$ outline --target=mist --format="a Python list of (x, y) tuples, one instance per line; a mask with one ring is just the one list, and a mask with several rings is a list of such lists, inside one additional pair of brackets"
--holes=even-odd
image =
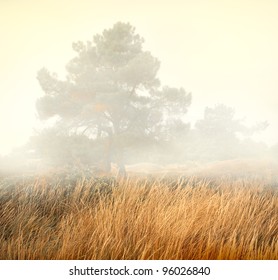
[[(277, 3), (269, 0), (267, 5), (256, 3), (251, 8), (248, 1), (227, 1), (225, 5), (216, 0), (210, 3), (201, 0), (202, 7), (187, 1), (176, 1), (176, 5), (161, 4), (160, 6), (150, 5), (148, 12), (143, 9), (146, 3), (133, 7), (124, 1), (125, 11), (115, 6), (118, 16), (108, 15), (102, 20), (102, 13), (111, 13), (99, 3), (99, 13), (90, 24), (91, 16), (87, 11), (91, 4), (87, 0), (80, 6), (72, 0), (72, 5), (63, 10), (65, 23), (59, 21), (59, 14), (51, 1), (41, 7), (31, 1), (22, 1), (26, 4), (33, 3), (33, 10), (29, 12), (21, 4), (2, 2), (3, 12), (2, 22), (9, 26), (9, 33), (3, 31), (4, 64), (0, 71), (5, 80), (1, 85), (1, 125), (3, 133), (1, 140), (1, 171), (6, 172), (40, 172), (52, 170), (88, 170), (94, 174), (138, 173), (147, 174), (161, 173), (196, 174), (238, 175), (275, 173), (278, 153), (277, 124), (277, 87), (276, 78), (278, 57), (276, 53), (275, 28), (278, 24), (273, 12)], [(20, 49), (19, 39), (9, 39), (9, 34), (17, 34), (17, 24), (10, 19), (18, 15), (14, 5), (26, 10), (26, 15), (22, 17), (26, 48)], [(165, 14), (169, 9), (174, 15), (171, 22), (165, 20)], [(150, 22), (154, 12), (157, 18), (156, 24)], [(77, 8), (82, 16), (73, 18), (77, 12)], [(145, 16), (145, 21), (135, 14)], [(61, 32), (55, 32), (56, 26)]]
[[(1, 40), (0, 65), (0, 126), (1, 130), (0, 147), (0, 258), (15, 260), (235, 260), (277, 260), (278, 228), (277, 218), (278, 208), (278, 86), (277, 82), (278, 64), (278, 31), (277, 1), (226, 0), (120, 1), (68, 1), (0, 0), (0, 35)], [(199, 275), (210, 268), (192, 265), (184, 275)], [(169, 275), (179, 275), (181, 270), (178, 263), (169, 269)]]

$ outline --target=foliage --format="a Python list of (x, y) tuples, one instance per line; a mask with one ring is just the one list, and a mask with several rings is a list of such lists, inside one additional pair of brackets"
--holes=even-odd
[(95, 164), (100, 156), (101, 150), (101, 145), (95, 140), (90, 139), (83, 135), (71, 134), (57, 130), (57, 128), (50, 128), (42, 131), (38, 133), (30, 138), (28, 148), (34, 149), (36, 151), (37, 157), (44, 159), (48, 164), (56, 166), (64, 166), (66, 165), (71, 166), (82, 167), (83, 164), (90, 165)]
[(270, 156), (277, 161), (278, 161), (278, 143), (274, 145), (270, 148)]
[(191, 100), (191, 95), (181, 88), (179, 89), (166, 86), (161, 87), (157, 74), (160, 64), (157, 58), (153, 57), (150, 52), (143, 50), (143, 38), (135, 33), (135, 28), (129, 24), (118, 22), (111, 29), (105, 30), (100, 34), (95, 35), (92, 42), (85, 43), (81, 42), (73, 43), (73, 49), (77, 55), (67, 65), (66, 69), (68, 73), (66, 80), (62, 81), (55, 74), (51, 74), (47, 69), (43, 68), (38, 73), (38, 80), (45, 94), (37, 103), (38, 112), (41, 119), (47, 119), (53, 116), (59, 116), (64, 127), (68, 132), (85, 135), (89, 138), (97, 139), (106, 142), (107, 151), (103, 154), (108, 168), (113, 157), (123, 171), (124, 169), (124, 153), (128, 147), (136, 147), (138, 142), (150, 143), (159, 139), (163, 140), (165, 136), (163, 129), (169, 120), (174, 117), (180, 119), (186, 112)]
[(218, 104), (214, 108), (206, 107), (204, 114), (204, 118), (196, 123), (196, 128), (203, 134), (210, 137), (212, 136), (215, 138), (236, 138), (236, 134), (239, 133), (247, 136), (252, 134), (257, 131), (262, 130), (266, 128), (268, 124), (265, 121), (252, 127), (248, 127), (243, 124), (244, 119), (235, 119), (235, 111), (234, 109), (223, 104)]
[[(199, 154), (206, 160), (223, 160), (235, 158), (243, 156), (249, 156), (244, 147), (247, 142), (241, 142), (239, 136), (243, 137), (250, 136), (255, 133), (263, 130), (269, 125), (265, 122), (260, 123), (252, 127), (249, 127), (244, 124), (244, 119), (236, 119), (234, 109), (223, 104), (219, 104), (212, 108), (208, 107), (205, 110), (203, 119), (197, 121), (195, 125), (195, 139), (197, 139), (195, 146)], [(259, 147), (260, 145), (249, 139), (250, 147)], [(257, 149), (255, 148), (250, 150), (250, 155)]]

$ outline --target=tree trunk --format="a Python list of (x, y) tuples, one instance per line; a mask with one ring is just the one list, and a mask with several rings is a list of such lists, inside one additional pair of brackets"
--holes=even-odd
[(118, 136), (120, 135), (119, 122), (114, 121), (116, 122), (113, 123), (114, 131), (114, 147), (116, 159), (116, 163), (118, 167), (118, 176), (122, 177), (126, 177), (126, 171), (124, 162), (123, 157), (123, 150), (122, 143), (120, 143), (120, 139), (122, 139)]
[(105, 173), (110, 173), (111, 171), (111, 160), (109, 156), (109, 154), (105, 159), (104, 161), (103, 170)]
[(112, 154), (112, 152), (113, 136), (111, 132), (109, 132), (106, 146), (104, 154), (104, 167), (103, 165), (104, 172), (109, 173), (111, 172)]
[(118, 146), (117, 155), (117, 163), (116, 161), (118, 168), (118, 176), (122, 177), (126, 177), (127, 174), (126, 173), (125, 165), (123, 159), (123, 149), (119, 147)]

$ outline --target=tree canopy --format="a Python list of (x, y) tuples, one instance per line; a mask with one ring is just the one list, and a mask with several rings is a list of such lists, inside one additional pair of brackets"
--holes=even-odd
[[(222, 160), (245, 156), (246, 152), (246, 148), (244, 144), (247, 140), (246, 140), (241, 143), (240, 138), (249, 137), (255, 133), (263, 130), (268, 126), (267, 122), (262, 122), (250, 127), (244, 124), (244, 119), (237, 119), (235, 116), (235, 110), (232, 108), (223, 104), (218, 104), (213, 107), (208, 107), (205, 109), (203, 118), (196, 122), (195, 126), (197, 133), (197, 137), (199, 140), (199, 147), (196, 146), (198, 153), (208, 160), (218, 159)], [(255, 147), (260, 147), (249, 138), (249, 146), (253, 145)], [(252, 148), (252, 152), (256, 152), (256, 148)]]
[(65, 80), (59, 80), (57, 75), (49, 72), (45, 67), (38, 72), (37, 78), (45, 94), (37, 102), (37, 109), (41, 119), (48, 119), (54, 116), (59, 116), (60, 130), (69, 135), (75, 134), (84, 135), (99, 142), (105, 143), (102, 155), (105, 169), (109, 171), (112, 160), (118, 163), (120, 171), (124, 174), (125, 152), (128, 147), (136, 146), (140, 143), (152, 143), (168, 137), (166, 131), (170, 131), (173, 124), (185, 125), (182, 119), (191, 102), (191, 94), (186, 92), (183, 88), (177, 88), (166, 86), (162, 86), (157, 76), (160, 65), (159, 60), (143, 49), (144, 39), (135, 32), (135, 28), (128, 23), (117, 22), (112, 28), (104, 30), (101, 34), (94, 35), (93, 41), (73, 43), (72, 47), (77, 55), (66, 65), (67, 75)]

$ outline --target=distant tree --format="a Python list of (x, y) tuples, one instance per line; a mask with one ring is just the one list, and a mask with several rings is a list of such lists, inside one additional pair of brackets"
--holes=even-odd
[(271, 145), (270, 152), (270, 157), (276, 161), (278, 162), (278, 143), (274, 144), (272, 147)]
[(42, 131), (38, 132), (29, 139), (28, 148), (36, 151), (37, 156), (43, 159), (50, 165), (58, 166), (57, 165), (76, 167), (79, 167), (83, 165), (90, 165), (94, 163), (100, 155), (100, 145), (95, 141), (97, 140), (90, 139), (84, 135), (78, 135), (74, 134), (70, 135), (62, 132), (57, 129), (57, 127), (49, 128)]
[(195, 127), (198, 134), (199, 142), (199, 153), (204, 156), (208, 159), (226, 159), (235, 157), (239, 156), (240, 152), (240, 143), (239, 136), (250, 136), (257, 132), (264, 130), (268, 126), (267, 122), (263, 122), (253, 126), (249, 127), (244, 124), (243, 119), (235, 119), (235, 111), (234, 109), (223, 104), (219, 104), (212, 108), (207, 107), (204, 112), (204, 118), (196, 122)]
[(165, 127), (170, 125), (169, 119), (181, 119), (191, 102), (191, 95), (182, 88), (161, 87), (157, 75), (160, 65), (159, 61), (148, 52), (143, 50), (143, 38), (135, 33), (135, 28), (128, 23), (117, 22), (111, 29), (105, 30), (100, 34), (94, 36), (92, 42), (81, 42), (73, 43), (72, 48), (78, 54), (66, 65), (67, 75), (66, 80), (59, 80), (56, 74), (51, 74), (45, 67), (39, 71), (37, 78), (45, 94), (37, 103), (37, 109), (41, 119), (48, 119), (54, 116), (58, 116), (61, 127), (70, 134), (84, 135), (89, 138), (96, 139), (100, 142), (105, 143), (105, 149), (102, 154), (106, 171), (110, 170), (112, 160), (116, 161), (121, 173), (125, 173), (125, 166), (124, 153), (128, 147), (135, 147), (139, 143), (153, 143), (167, 137)]

